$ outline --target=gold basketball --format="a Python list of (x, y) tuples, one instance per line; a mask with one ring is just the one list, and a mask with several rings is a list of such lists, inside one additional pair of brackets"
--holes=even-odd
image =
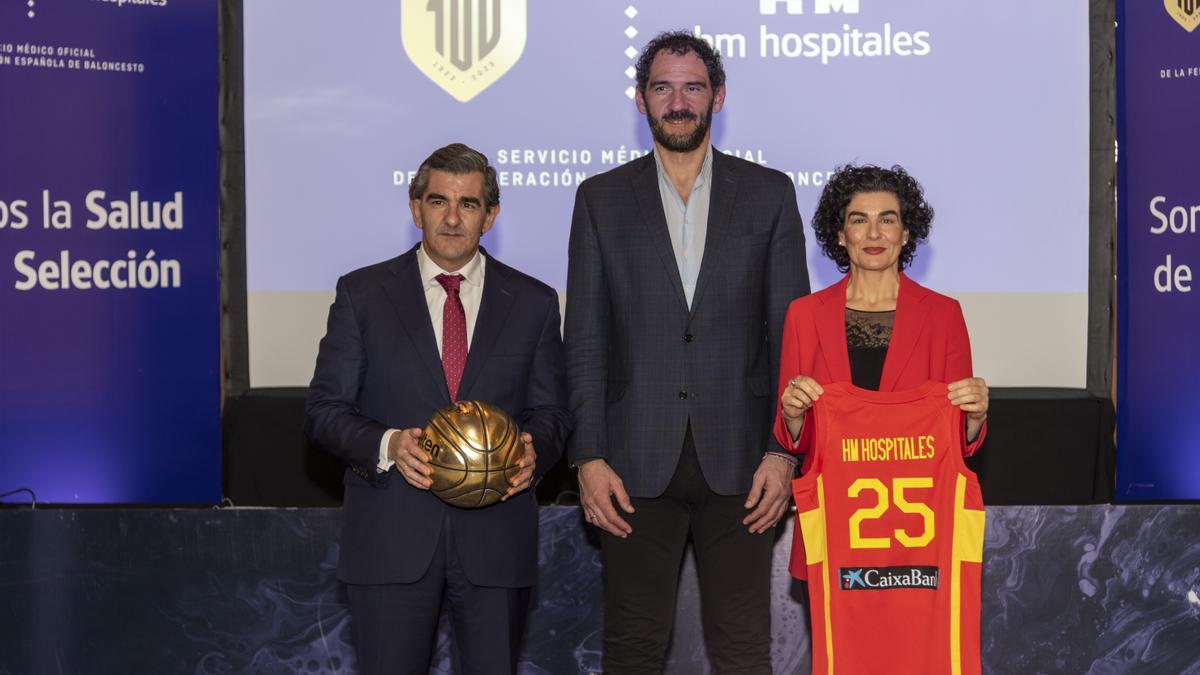
[(514, 420), (501, 409), (490, 404), (474, 401), (461, 401), (435, 411), (424, 431), (422, 447), (430, 456), (430, 463), (433, 469), (431, 491), (448, 504), (465, 508), (477, 508), (491, 505), (499, 500), (511, 486), (510, 480), (519, 472), (518, 463), (524, 452), (519, 429)]

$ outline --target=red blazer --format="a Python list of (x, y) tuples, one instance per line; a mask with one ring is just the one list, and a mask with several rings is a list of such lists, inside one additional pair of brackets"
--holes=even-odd
[[(880, 383), (880, 391), (900, 391), (915, 388), (930, 380), (948, 383), (973, 376), (968, 334), (959, 302), (924, 288), (901, 273), (896, 312)], [(784, 324), (779, 385), (781, 395), (791, 377), (806, 374), (822, 384), (851, 381), (851, 375), (845, 330), (845, 296), (849, 275), (829, 288), (795, 300), (790, 304)], [(789, 452), (806, 454), (812, 443), (811, 424), (804, 425), (798, 442), (794, 448), (780, 408), (777, 412), (774, 433), (779, 444)], [(790, 569), (794, 577), (806, 578), (802, 536), (798, 528), (794, 532)], [(971, 456), (984, 440), (987, 429), (986, 422), (978, 437), (963, 448), (963, 456)], [(807, 470), (812, 458), (810, 454), (803, 459), (802, 471)]]

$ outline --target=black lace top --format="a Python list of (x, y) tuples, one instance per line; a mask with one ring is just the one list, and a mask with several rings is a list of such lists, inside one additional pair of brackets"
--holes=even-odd
[(893, 326), (895, 311), (863, 311), (846, 308), (845, 315), (847, 344), (853, 385), (864, 389), (879, 390), (882, 371)]

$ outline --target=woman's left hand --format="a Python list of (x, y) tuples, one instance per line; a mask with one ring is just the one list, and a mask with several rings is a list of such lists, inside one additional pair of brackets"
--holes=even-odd
[(951, 403), (961, 409), (966, 414), (966, 423), (967, 441), (972, 442), (977, 438), (987, 417), (989, 398), (989, 391), (986, 382), (981, 378), (966, 378), (948, 384), (948, 397)]
[(989, 389), (984, 379), (975, 377), (962, 379), (948, 384), (948, 396), (952, 404), (958, 406), (971, 419), (979, 421), (986, 419), (989, 401)]

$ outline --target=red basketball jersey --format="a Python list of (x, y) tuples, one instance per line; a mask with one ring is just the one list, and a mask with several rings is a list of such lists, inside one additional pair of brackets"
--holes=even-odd
[(946, 384), (930, 382), (915, 390), (877, 393), (844, 383), (827, 385), (805, 421), (814, 425), (814, 457), (809, 471), (792, 483), (806, 552), (812, 620), (813, 674), (980, 674), (980, 580), (985, 514), (977, 479), (963, 464), (963, 418), (960, 410), (948, 402)]

